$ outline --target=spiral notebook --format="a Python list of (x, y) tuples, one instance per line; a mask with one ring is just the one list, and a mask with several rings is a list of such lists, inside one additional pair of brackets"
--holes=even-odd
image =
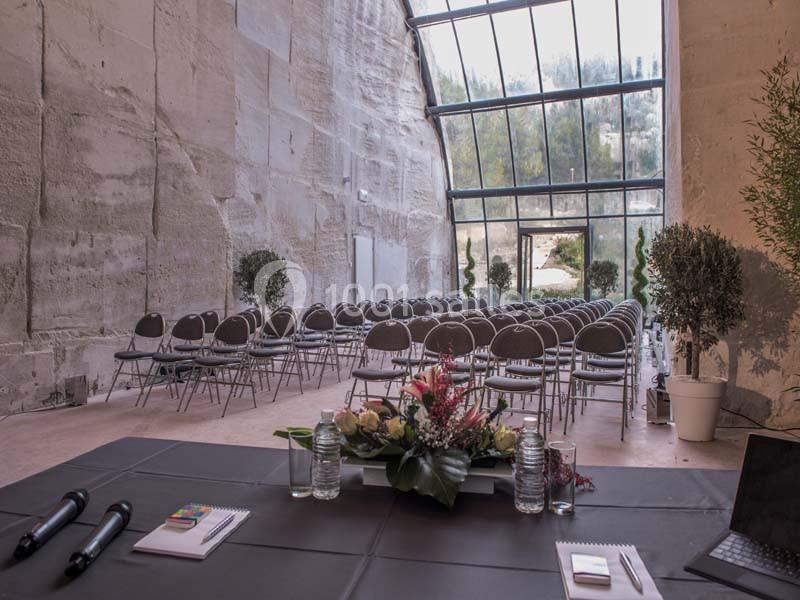
[[(210, 514), (191, 529), (182, 529), (162, 524), (135, 544), (133, 549), (137, 551), (196, 559), (201, 560), (205, 558), (249, 517), (250, 511), (246, 509), (211, 505), (212, 510)], [(234, 519), (213, 537), (205, 542), (203, 540), (210, 531), (232, 514)]]
[[(557, 541), (556, 548), (567, 600), (602, 600), (606, 599), (621, 600), (663, 600), (635, 547), (631, 545), (591, 544)], [(574, 582), (571, 555), (578, 554), (602, 557), (606, 559), (610, 575), (610, 585), (597, 585)], [(621, 563), (619, 555), (622, 550), (626, 553), (643, 585), (642, 593), (637, 591)]]

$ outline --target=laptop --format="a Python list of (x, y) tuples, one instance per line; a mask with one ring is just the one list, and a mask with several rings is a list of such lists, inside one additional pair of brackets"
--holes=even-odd
[(800, 598), (800, 442), (751, 434), (748, 440), (729, 530), (725, 532), (708, 548), (697, 556), (685, 567), (686, 571), (765, 599), (796, 600)]

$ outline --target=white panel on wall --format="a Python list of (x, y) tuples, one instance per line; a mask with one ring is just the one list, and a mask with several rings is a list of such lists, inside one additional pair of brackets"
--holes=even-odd
[(374, 284), (374, 243), (372, 237), (353, 236), (354, 246), (354, 278), (353, 283), (363, 290), (358, 298), (356, 293), (351, 295), (351, 300), (358, 301), (370, 298)]
[(375, 266), (376, 300), (388, 296), (394, 298), (407, 294), (407, 247), (395, 244), (378, 239), (375, 243)]

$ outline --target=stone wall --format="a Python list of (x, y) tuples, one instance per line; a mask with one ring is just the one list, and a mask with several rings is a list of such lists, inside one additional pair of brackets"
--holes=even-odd
[[(782, 391), (800, 381), (800, 299), (788, 290), (774, 273), (770, 260), (745, 213), (740, 191), (750, 180), (746, 121), (757, 110), (750, 99), (758, 96), (764, 79), (760, 71), (772, 67), (786, 54), (796, 69), (800, 70), (800, 3), (796, 0), (679, 0), (680, 113), (680, 152), (682, 169), (682, 194), (670, 206), (669, 218), (717, 228), (740, 248), (746, 280), (747, 321), (722, 343), (701, 368), (708, 374), (719, 374), (729, 377), (727, 405), (758, 420), (780, 426), (800, 426), (800, 403), (793, 400), (799, 395)], [(678, 134), (674, 120), (670, 125), (670, 133)], [(668, 118), (675, 111), (668, 109)], [(673, 34), (672, 43), (679, 42)]]
[[(229, 313), (239, 308), (231, 267), (244, 251), (271, 246), (307, 271), (312, 300), (322, 300), (327, 286), (352, 281), (352, 234), (365, 235), (406, 252), (408, 269), (398, 277), (408, 281), (411, 295), (449, 286), (452, 237), (447, 218), (443, 161), (434, 128), (424, 117), (425, 100), (411, 38), (404, 25), (402, 3), (395, 0), (20, 0), (0, 3), (0, 377), (0, 412), (35, 407), (58, 391), (67, 377), (86, 374), (92, 392), (102, 390), (110, 381), (112, 351), (125, 345), (131, 325), (146, 311), (160, 311), (171, 321), (188, 312), (213, 308)], [(355, 200), (359, 188), (369, 191), (367, 204)]]

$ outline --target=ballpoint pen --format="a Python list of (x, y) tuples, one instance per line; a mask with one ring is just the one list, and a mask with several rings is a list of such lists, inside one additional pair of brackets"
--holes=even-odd
[(632, 583), (638, 592), (642, 593), (643, 589), (643, 585), (634, 568), (630, 559), (624, 552), (620, 552), (620, 560)]
[(201, 543), (205, 543), (214, 537), (228, 525), (233, 521), (235, 515), (232, 513), (227, 516), (226, 518), (221, 521), (210, 530), (203, 539)]

